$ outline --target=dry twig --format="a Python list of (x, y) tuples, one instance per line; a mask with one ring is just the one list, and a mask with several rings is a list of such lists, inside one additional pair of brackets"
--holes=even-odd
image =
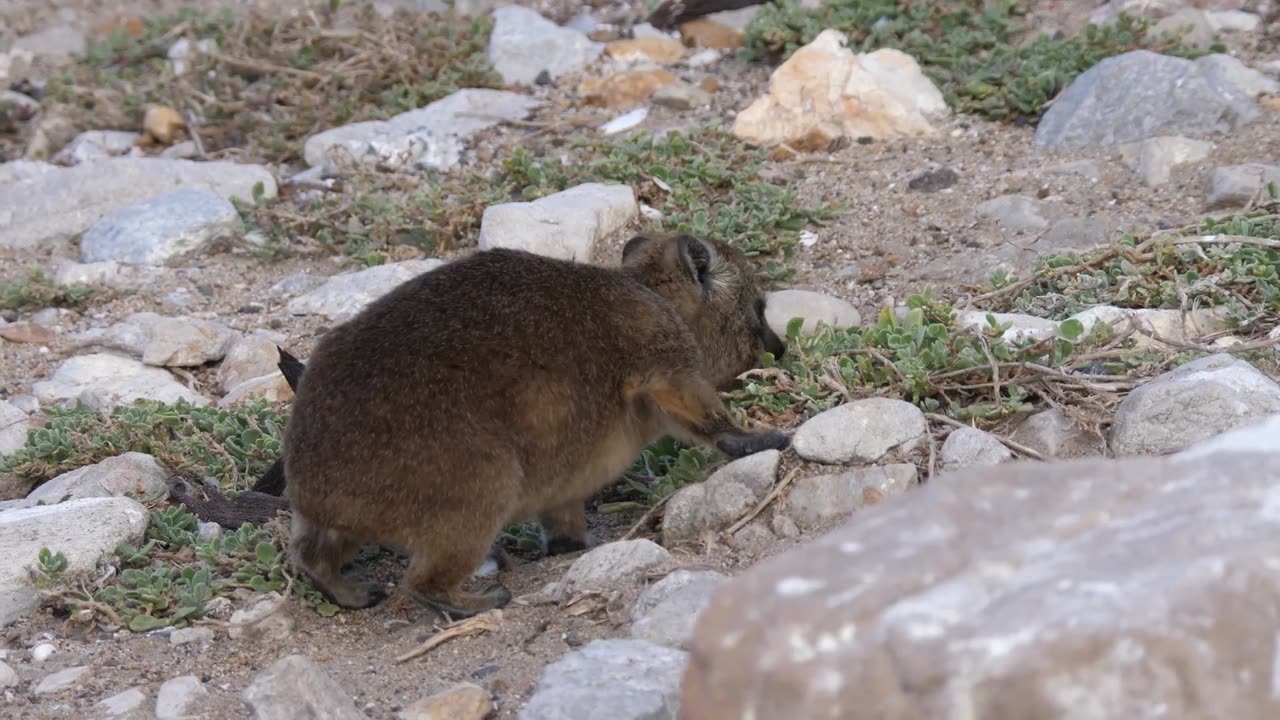
[(395, 658), (396, 663), (401, 663), (426, 654), (436, 647), (455, 638), (470, 636), (495, 631), (503, 615), (502, 609), (495, 609), (474, 616), (447, 626), (415, 648)]
[(784, 490), (788, 487), (798, 474), (799, 468), (794, 468), (771, 490), (772, 491), (750, 511), (724, 531), (723, 535), (731, 537), (735, 532), (752, 520), (777, 499)]
[[(1046, 459), (1042, 454), (1026, 446), (998, 435), (993, 434), (1001, 443), (1012, 450), (1030, 458), (1042, 461)], [(970, 426), (946, 416), (934, 413), (927, 413), (926, 417), (931, 420), (959, 428), (969, 428)]]

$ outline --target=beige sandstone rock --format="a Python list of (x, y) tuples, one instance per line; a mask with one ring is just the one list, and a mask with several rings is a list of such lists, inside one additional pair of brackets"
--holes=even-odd
[(672, 38), (658, 37), (638, 37), (638, 38), (618, 40), (608, 43), (606, 47), (606, 53), (612, 58), (623, 61), (649, 61), (665, 65), (675, 64), (683, 57), (685, 49), (682, 43)]
[(846, 36), (830, 28), (795, 53), (772, 74), (769, 92), (738, 114), (732, 130), (738, 138), (757, 145), (769, 146), (785, 143), (800, 151), (819, 151), (841, 137), (870, 137), (879, 139), (928, 135), (936, 132), (929, 118), (949, 112), (944, 97), (911, 56), (889, 48), (856, 55), (845, 46)]
[(482, 720), (488, 716), (494, 707), (488, 693), (482, 688), (473, 684), (464, 682), (446, 690), (418, 701), (401, 712), (398, 717), (402, 720)]
[(1280, 456), (1236, 451), (1179, 461), (1163, 458), (1008, 464), (944, 474), (917, 491), (890, 500), (824, 537), (757, 565), (718, 588), (696, 625), (683, 690), (682, 717), (692, 720), (763, 718), (922, 720), (930, 718), (1127, 720), (1152, 717), (1251, 720), (1280, 717), (1275, 668), (1280, 648), (1280, 554), (1275, 539), (1280, 516)]
[(586, 79), (579, 85), (578, 92), (587, 102), (612, 108), (633, 107), (644, 103), (658, 90), (679, 80), (674, 74), (662, 69), (646, 69), (620, 72), (607, 77)]

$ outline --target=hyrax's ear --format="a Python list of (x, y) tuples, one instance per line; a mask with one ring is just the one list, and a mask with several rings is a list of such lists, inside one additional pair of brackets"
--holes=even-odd
[(649, 237), (641, 235), (636, 235), (626, 242), (622, 250), (621, 261), (624, 263), (633, 257), (638, 250), (651, 241)]
[(705, 293), (710, 289), (711, 275), (716, 253), (713, 247), (699, 239), (689, 235), (681, 235), (676, 238), (680, 261), (693, 282)]

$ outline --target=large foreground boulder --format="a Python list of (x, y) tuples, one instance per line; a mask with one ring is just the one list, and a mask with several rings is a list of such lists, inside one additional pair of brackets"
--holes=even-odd
[(696, 624), (684, 686), (682, 717), (700, 720), (743, 718), (922, 720), (927, 718), (1040, 719), (1091, 717), (1096, 720), (1162, 717), (1280, 718), (1280, 694), (1276, 694), (1277, 619), (1280, 615), (1280, 455), (1230, 452), (1193, 459), (1145, 458), (1009, 464), (944, 474), (916, 492), (888, 500), (823, 538), (760, 564), (720, 587)]

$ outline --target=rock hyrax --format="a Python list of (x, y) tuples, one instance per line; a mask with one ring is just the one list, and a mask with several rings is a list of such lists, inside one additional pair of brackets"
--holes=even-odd
[(285, 491), (292, 511), (291, 559), (321, 591), (342, 607), (361, 608), (377, 603), (383, 594), (343, 576), (341, 569), (364, 543), (399, 545), (412, 556), (403, 585), (421, 603), (460, 618), (505, 605), (511, 595), (499, 584), (481, 593), (464, 593), (463, 584), (486, 559), (495, 536), (507, 524), (538, 518), (550, 554), (587, 547), (585, 500), (622, 474), (648, 444), (669, 433), (690, 443), (713, 445), (732, 458), (787, 446), (788, 438), (778, 431), (752, 432), (735, 426), (717, 391), (757, 364), (765, 350), (780, 357), (785, 347), (764, 321), (765, 302), (748, 261), (727, 243), (682, 236), (634, 236), (624, 247), (621, 267), (607, 268), (505, 249), (477, 252), (408, 280), (320, 338), (301, 375), (284, 440)]

